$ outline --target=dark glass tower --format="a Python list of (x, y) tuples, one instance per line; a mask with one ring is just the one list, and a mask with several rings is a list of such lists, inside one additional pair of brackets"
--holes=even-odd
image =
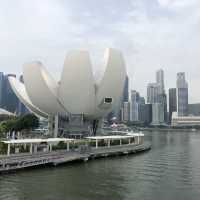
[(169, 121), (171, 124), (172, 114), (172, 113), (177, 111), (177, 99), (176, 92), (176, 88), (170, 88), (169, 91)]
[(4, 106), (4, 102), (5, 92), (5, 88), (4, 90), (5, 86), (4, 88), (5, 80), (3, 72), (0, 72), (0, 108), (3, 108)]
[(126, 77), (124, 87), (123, 93), (123, 97), (122, 102), (128, 102), (129, 100), (129, 79), (127, 75)]
[(18, 103), (19, 101), (17, 97), (13, 91), (9, 82), (8, 77), (13, 76), (11, 77), (16, 77), (16, 75), (14, 74), (9, 74), (5, 76), (5, 100), (4, 105), (3, 107), (7, 110), (14, 113), (17, 113)]
[[(29, 111), (21, 101), (19, 101), (18, 106), (18, 112), (17, 110), (18, 114), (19, 115), (23, 115), (29, 113)], [(22, 74), (19, 78), (19, 81), (23, 83), (24, 83), (24, 80)]]

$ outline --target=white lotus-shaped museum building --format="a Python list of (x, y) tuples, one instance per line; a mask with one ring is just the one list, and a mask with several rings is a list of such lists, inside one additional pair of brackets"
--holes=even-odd
[(120, 102), (124, 86), (126, 71), (124, 61), (121, 52), (115, 49), (107, 49), (105, 55), (106, 68), (102, 78), (98, 83), (94, 78), (89, 54), (87, 51), (73, 50), (69, 52), (65, 59), (60, 81), (56, 82), (51, 76), (42, 64), (41, 62), (36, 62), (28, 63), (23, 66), (23, 73), (24, 83), (22, 83), (13, 77), (8, 77), (12, 88), (17, 96), (29, 110), (39, 116), (46, 118), (50, 118), (58, 116), (82, 115), (86, 119), (93, 122), (101, 118), (113, 110)]

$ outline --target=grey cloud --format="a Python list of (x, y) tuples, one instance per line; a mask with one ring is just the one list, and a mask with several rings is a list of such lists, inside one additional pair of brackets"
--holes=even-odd
[(91, 52), (91, 56), (95, 71), (103, 70), (102, 60), (103, 58), (103, 52), (106, 47), (114, 47), (122, 50), (126, 59), (127, 70), (131, 78), (131, 87), (140, 91), (145, 97), (146, 93), (146, 86), (148, 82), (154, 81), (156, 70), (162, 67), (165, 71), (166, 77), (166, 87), (175, 87), (176, 72), (185, 70), (191, 90), (190, 97), (190, 102), (200, 101), (200, 96), (197, 92), (197, 83), (200, 84), (199, 75), (199, 70), (200, 64), (198, 52), (200, 52), (199, 26), (200, 20), (200, 4), (199, 0), (180, 0), (103, 0), (99, 1), (95, 0), (32, 0), (6, 1), (0, 0), (0, 71), (11, 72), (20, 74), (24, 62), (35, 60), (41, 60), (55, 76), (59, 79), (65, 55), (70, 48), (82, 48), (87, 49)]

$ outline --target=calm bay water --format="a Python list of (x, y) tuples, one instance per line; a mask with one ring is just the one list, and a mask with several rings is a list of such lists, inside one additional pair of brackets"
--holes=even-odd
[(4, 175), (0, 175), (0, 200), (116, 200), (120, 199), (125, 200), (164, 200), (181, 199), (200, 200), (200, 132), (166, 132), (145, 132), (146, 139), (152, 142), (152, 150), (143, 154), (105, 159), (96, 160), (85, 163), (79, 163), (67, 165), (55, 168), (44, 168), (32, 170), (27, 170), (16, 173)]

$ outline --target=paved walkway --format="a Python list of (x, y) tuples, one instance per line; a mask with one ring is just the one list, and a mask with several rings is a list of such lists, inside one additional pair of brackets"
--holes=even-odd
[(65, 150), (53, 151), (51, 152), (31, 154), (27, 153), (20, 154), (0, 157), (0, 172), (2, 172), (20, 169), (30, 167), (49, 164), (52, 165), (56, 165), (73, 161), (83, 160), (87, 160), (93, 158), (112, 156), (126, 154), (136, 153), (148, 150), (152, 147), (149, 143), (143, 143), (145, 144), (137, 145), (130, 144), (128, 145), (124, 145), (120, 146), (120, 145), (108, 147), (90, 148), (80, 149), (67, 151)]

